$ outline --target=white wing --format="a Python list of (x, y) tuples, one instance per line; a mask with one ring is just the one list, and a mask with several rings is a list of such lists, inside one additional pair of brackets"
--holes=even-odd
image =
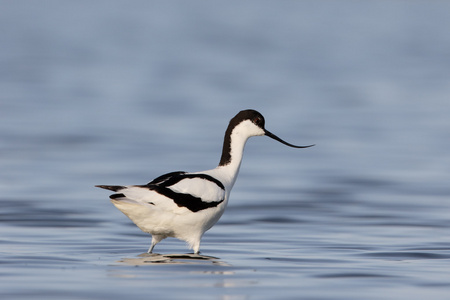
[(208, 177), (202, 177), (195, 176), (191, 177), (187, 177), (181, 180), (177, 183), (167, 187), (175, 192), (185, 194), (189, 194), (197, 198), (199, 198), (204, 202), (215, 202), (222, 201), (225, 196), (225, 190), (221, 184), (219, 186), (218, 182), (213, 181)]

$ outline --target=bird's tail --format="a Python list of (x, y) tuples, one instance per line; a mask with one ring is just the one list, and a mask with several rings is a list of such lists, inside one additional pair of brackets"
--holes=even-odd
[(102, 185), (97, 185), (94, 187), (97, 187), (113, 191), (115, 192), (125, 189), (125, 187), (123, 186), (118, 186)]

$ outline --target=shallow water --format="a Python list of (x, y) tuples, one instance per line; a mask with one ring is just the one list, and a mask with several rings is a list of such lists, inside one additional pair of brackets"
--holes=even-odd
[[(33, 1), (4, 3), (0, 12), (1, 37), (0, 62), (0, 204), (0, 295), (2, 299), (149, 299), (447, 299), (450, 292), (450, 131), (449, 22), (450, 5), (443, 1), (399, 1), (370, 3), (349, 1), (249, 2), (154, 2), (96, 1), (94, 5), (82, 2), (46, 1), (46, 5)], [(195, 171), (213, 168), (219, 161), (223, 134), (229, 119), (242, 109), (255, 108), (265, 116), (267, 129), (294, 144), (317, 144), (309, 149), (291, 149), (264, 137), (249, 139), (240, 174), (223, 218), (202, 238), (201, 257), (191, 256), (182, 241), (166, 239), (154, 248), (159, 255), (145, 255), (151, 240), (108, 202), (108, 192), (92, 187), (96, 184), (143, 184), (162, 173), (178, 170)]]

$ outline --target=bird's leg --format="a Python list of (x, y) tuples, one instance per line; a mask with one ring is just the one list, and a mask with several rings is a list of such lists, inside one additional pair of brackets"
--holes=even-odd
[(152, 253), (153, 250), (156, 244), (160, 242), (164, 237), (159, 235), (152, 235), (152, 240), (150, 248), (149, 248), (147, 253)]
[(194, 254), (198, 255), (200, 252), (199, 250), (200, 246), (200, 239), (196, 242), (195, 242), (193, 246)]

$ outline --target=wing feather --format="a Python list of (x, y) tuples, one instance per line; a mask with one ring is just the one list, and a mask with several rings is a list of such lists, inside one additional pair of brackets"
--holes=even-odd
[(158, 209), (181, 213), (185, 207), (193, 212), (195, 212), (212, 207), (215, 207), (224, 201), (225, 195), (225, 189), (222, 183), (210, 175), (198, 173), (188, 173), (179, 171), (165, 174), (158, 177), (145, 185), (126, 186), (124, 187), (114, 186), (113, 188), (101, 186), (103, 188), (108, 188), (117, 192), (109, 197), (116, 203), (121, 202), (146, 206), (151, 206)]

